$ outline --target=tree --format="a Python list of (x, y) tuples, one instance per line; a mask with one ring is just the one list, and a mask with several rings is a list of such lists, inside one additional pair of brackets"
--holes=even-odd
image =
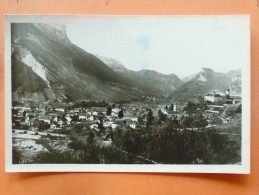
[(198, 106), (194, 103), (189, 101), (184, 109), (186, 111), (190, 113), (192, 113), (196, 111), (197, 107)]
[(12, 150), (12, 162), (13, 164), (17, 164), (21, 162), (20, 161), (22, 157), (21, 153), (18, 149), (14, 148)]
[(67, 119), (66, 118), (66, 114), (64, 114), (66, 113), (62, 114), (61, 119), (62, 121), (66, 121)]
[(101, 118), (99, 125), (98, 123), (98, 127), (102, 133), (103, 132), (105, 131), (105, 127), (103, 126), (103, 122)]
[(33, 127), (35, 128), (39, 128), (40, 124), (40, 121), (37, 119), (36, 118), (33, 122)]
[(174, 109), (174, 104), (171, 104), (171, 107), (170, 105), (169, 110), (173, 111)]
[(12, 108), (12, 115), (18, 115), (18, 111), (20, 110)]
[(39, 127), (39, 131), (41, 131), (46, 130), (50, 128), (50, 125), (49, 124), (42, 121), (39, 121), (38, 125), (39, 125), (38, 129)]
[(242, 113), (242, 105), (240, 104), (237, 109), (236, 112), (237, 113)]
[(106, 112), (107, 116), (110, 116), (112, 112), (112, 108), (109, 104), (106, 108)]
[(27, 112), (25, 110), (23, 113), (23, 118), (25, 119)]
[(205, 104), (204, 103), (204, 98), (202, 96), (198, 96), (197, 100), (198, 98), (198, 103), (201, 105)]
[(177, 117), (176, 115), (172, 121), (173, 128), (178, 128), (179, 126), (179, 121)]
[(202, 128), (207, 126), (208, 124), (207, 120), (201, 115), (197, 115), (199, 116), (195, 116), (195, 118), (193, 122), (193, 126), (195, 127)]
[(73, 152), (67, 151), (61, 152), (57, 151), (53, 151), (51, 152), (42, 152), (38, 153), (36, 157), (34, 157), (34, 163), (56, 163), (60, 164), (69, 163), (79, 163), (78, 159), (77, 159), (75, 154)]
[(118, 114), (118, 116), (120, 119), (123, 118), (124, 114), (123, 115), (123, 110), (122, 107)]
[(90, 131), (87, 137), (87, 142), (89, 143), (93, 143), (95, 135), (92, 131)]
[(161, 109), (158, 111), (159, 119), (160, 123), (161, 121), (165, 121), (167, 116), (167, 115), (162, 112)]
[(147, 118), (146, 127), (149, 127), (152, 123), (154, 119), (153, 115), (153, 111), (151, 110), (150, 109), (147, 115)]
[(188, 128), (193, 126), (193, 118), (191, 117), (184, 117), (184, 118), (181, 122), (181, 126), (185, 128)]
[(72, 121), (79, 121), (79, 115), (73, 115), (72, 117)]

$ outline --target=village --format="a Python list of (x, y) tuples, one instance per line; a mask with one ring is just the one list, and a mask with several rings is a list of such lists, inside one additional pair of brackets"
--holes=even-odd
[(75, 131), (86, 132), (87, 137), (86, 142), (92, 143), (94, 141), (101, 147), (111, 147), (114, 141), (113, 133), (119, 129), (125, 129), (131, 131), (138, 131), (141, 129), (148, 129), (153, 123), (162, 124), (166, 121), (171, 121), (173, 127), (179, 131), (185, 130), (200, 131), (200, 129), (209, 129), (220, 124), (226, 124), (230, 122), (234, 119), (233, 111), (241, 109), (241, 96), (231, 96), (228, 88), (223, 95), (214, 91), (199, 99), (196, 103), (170, 100), (164, 101), (148, 97), (141, 103), (110, 104), (103, 102), (96, 102), (85, 100), (78, 104), (72, 103), (52, 103), (48, 102), (34, 103), (26, 103), (16, 102), (12, 109), (12, 126), (13, 148), (19, 151), (20, 157), (14, 160), (17, 163), (33, 163), (33, 159), (39, 152), (64, 151), (73, 151), (73, 146), (71, 149), (71, 132)]

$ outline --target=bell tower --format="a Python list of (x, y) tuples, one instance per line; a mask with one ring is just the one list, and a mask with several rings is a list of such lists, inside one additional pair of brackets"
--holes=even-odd
[(226, 98), (230, 98), (230, 89), (228, 88), (225, 93)]

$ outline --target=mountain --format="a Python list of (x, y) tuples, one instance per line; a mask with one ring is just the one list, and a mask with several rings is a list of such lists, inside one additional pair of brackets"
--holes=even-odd
[(171, 74), (167, 75), (159, 73), (153, 70), (148, 70), (144, 69), (136, 72), (134, 71), (129, 71), (123, 74), (132, 79), (134, 82), (135, 80), (135, 85), (153, 92), (159, 94), (160, 94), (164, 97), (168, 97), (173, 91), (183, 84), (183, 83), (176, 74)]
[(193, 79), (198, 73), (194, 73), (194, 74), (189, 75), (182, 78), (180, 79), (184, 82), (187, 82)]
[(141, 90), (147, 91), (155, 96), (162, 97), (167, 97), (177, 88), (183, 84), (182, 80), (178, 78), (178, 76), (174, 74), (165, 75), (153, 70), (149, 70), (145, 69), (138, 71), (136, 71), (128, 70), (123, 64), (116, 60), (111, 58), (104, 57), (97, 55), (96, 55), (99, 59), (103, 61), (106, 65), (113, 69), (114, 71), (119, 73), (131, 83), (138, 88), (143, 89)]
[(141, 89), (137, 88), (126, 78), (114, 71), (103, 62), (95, 56), (83, 50), (70, 42), (66, 34), (64, 25), (58, 25), (23, 23), (13, 23), (11, 27), (12, 45), (12, 88), (14, 100), (23, 98), (25, 100), (36, 101), (51, 100), (68, 101), (81, 99), (104, 100), (131, 100), (147, 93)]
[(231, 92), (231, 93), (240, 94), (241, 92), (241, 70), (232, 70), (227, 73), (219, 73), (215, 72), (211, 69), (207, 68), (203, 68), (195, 77), (181, 86), (175, 90), (173, 92), (170, 96), (170, 98), (174, 99), (189, 100), (193, 100), (200, 96), (204, 96), (207, 93), (214, 91), (225, 92), (226, 88), (230, 88)]
[(97, 56), (87, 52), (75, 45), (67, 38), (65, 25), (55, 24), (12, 23), (11, 27), (12, 57), (11, 55), (12, 77), (12, 90), (13, 100), (23, 100), (40, 102), (48, 100), (52, 101), (56, 100), (61, 101), (72, 101), (85, 99), (90, 100), (109, 101), (132, 100), (139, 99), (143, 96), (163, 97), (167, 97), (175, 99), (187, 99), (194, 98), (214, 90), (226, 91), (224, 90), (230, 87), (231, 91), (239, 93), (241, 90), (241, 70), (234, 70), (227, 73), (217, 73), (210, 69), (204, 69), (190, 80), (185, 83), (174, 74), (165, 75), (153, 70), (145, 70), (135, 71), (129, 70), (121, 63), (114, 59), (105, 57)]
[(95, 56), (105, 63), (108, 67), (110, 67), (113, 71), (118, 72), (126, 72), (127, 70), (127, 68), (122, 64), (118, 61), (112, 58), (104, 57), (97, 54), (95, 54)]

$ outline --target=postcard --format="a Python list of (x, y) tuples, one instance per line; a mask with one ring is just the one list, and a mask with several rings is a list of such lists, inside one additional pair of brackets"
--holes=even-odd
[(78, 15), (51, 16), (45, 15), (7, 15), (5, 22), (5, 132), (6, 172), (144, 172), (231, 173), (248, 174), (250, 170), (250, 17), (246, 15), (203, 15), (197, 16), (157, 15), (133, 16), (113, 15), (86, 16)]

